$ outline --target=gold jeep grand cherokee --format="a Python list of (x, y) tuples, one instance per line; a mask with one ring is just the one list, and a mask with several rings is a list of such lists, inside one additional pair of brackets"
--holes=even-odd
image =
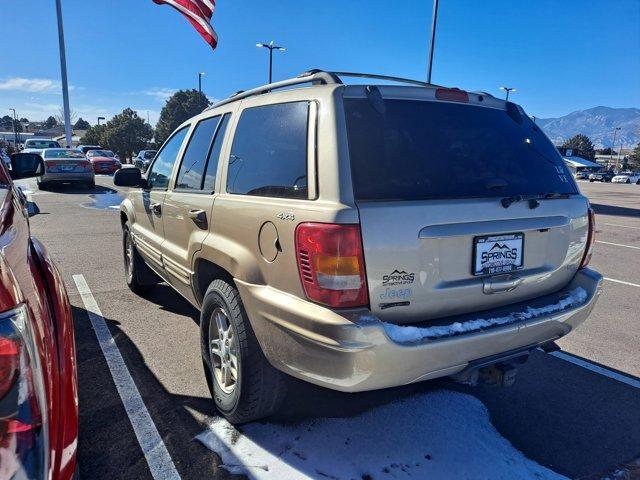
[[(317, 71), (234, 95), (181, 125), (164, 144), (143, 177), (136, 167), (117, 171), (115, 185), (134, 187), (120, 206), (127, 282), (133, 291), (141, 292), (162, 278), (201, 311), (202, 360), (216, 406), (231, 423), (242, 423), (273, 414), (283, 398), (291, 376), (346, 393), (377, 389), (448, 376), (471, 384), (479, 379), (509, 385), (516, 367), (532, 349), (549, 344), (576, 328), (590, 313), (600, 292), (602, 276), (587, 268), (594, 236), (594, 215), (551, 142), (517, 105), (490, 96), (398, 78)], [(385, 85), (345, 85), (340, 79), (347, 76), (367, 77)]]

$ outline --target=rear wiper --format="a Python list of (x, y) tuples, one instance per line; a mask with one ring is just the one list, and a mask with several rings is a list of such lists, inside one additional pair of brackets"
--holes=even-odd
[(504, 208), (509, 208), (511, 204), (516, 203), (522, 201), (529, 201), (529, 209), (535, 209), (540, 205), (538, 200), (542, 200), (561, 199), (570, 197), (568, 194), (561, 194), (557, 192), (551, 192), (547, 193), (533, 195), (529, 195), (525, 196), (519, 195), (508, 197), (501, 199), (501, 203)]

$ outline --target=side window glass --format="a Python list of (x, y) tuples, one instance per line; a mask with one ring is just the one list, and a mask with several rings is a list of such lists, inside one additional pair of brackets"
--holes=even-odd
[(170, 177), (180, 149), (190, 127), (186, 126), (174, 134), (158, 154), (150, 169), (147, 179), (149, 188), (154, 189), (167, 189)]
[(234, 135), (227, 176), (227, 189), (228, 193), (273, 197), (308, 199), (307, 180), (307, 142), (309, 102), (293, 102), (288, 103), (249, 108), (243, 111)]
[(205, 167), (212, 142), (215, 130), (219, 121), (220, 117), (216, 116), (199, 122), (189, 140), (189, 142), (182, 159), (175, 186), (176, 189), (201, 190)]
[(215, 188), (216, 174), (225, 134), (231, 115), (229, 114), (225, 114), (222, 119), (218, 128), (214, 142), (209, 155), (204, 183), (204, 190), (208, 192), (213, 192)]

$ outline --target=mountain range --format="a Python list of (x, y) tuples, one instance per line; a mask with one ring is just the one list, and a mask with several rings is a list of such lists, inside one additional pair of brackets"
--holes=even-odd
[(615, 135), (615, 147), (619, 148), (621, 141), (624, 149), (634, 148), (640, 141), (640, 108), (614, 108), (602, 106), (573, 112), (559, 118), (536, 118), (536, 122), (556, 145), (560, 145), (574, 135), (581, 133), (589, 137), (596, 148), (612, 147), (615, 126), (620, 128)]

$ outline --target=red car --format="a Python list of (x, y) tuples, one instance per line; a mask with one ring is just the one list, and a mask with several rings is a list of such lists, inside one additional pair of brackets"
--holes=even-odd
[(78, 433), (78, 399), (75, 346), (71, 307), (61, 275), (41, 244), (31, 236), (25, 197), (11, 180), (41, 175), (45, 169), (40, 155), (29, 153), (12, 154), (10, 173), (0, 161), (0, 433), (0, 479), (23, 478), (63, 480), (71, 479), (75, 474)]
[(107, 150), (90, 150), (86, 153), (87, 159), (93, 164), (94, 173), (99, 174), (112, 174), (122, 167), (121, 163), (115, 156), (114, 152)]

